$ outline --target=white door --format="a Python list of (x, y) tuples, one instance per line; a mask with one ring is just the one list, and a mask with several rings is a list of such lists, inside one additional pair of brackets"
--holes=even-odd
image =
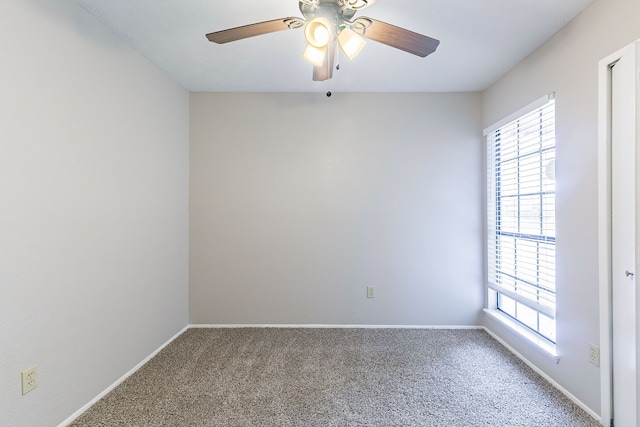
[(612, 70), (612, 195), (612, 315), (613, 415), (615, 427), (637, 427), (636, 333), (636, 274), (640, 273), (636, 269), (636, 126), (636, 53), (631, 51), (617, 62)]

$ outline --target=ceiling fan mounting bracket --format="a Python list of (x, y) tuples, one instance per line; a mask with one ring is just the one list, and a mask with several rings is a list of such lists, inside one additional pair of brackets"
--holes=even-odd
[(288, 18), (284, 18), (283, 21), (288, 27), (290, 29), (295, 29), (303, 27), (305, 24), (305, 20), (295, 17), (292, 17)]
[(364, 17), (360, 17), (353, 21), (349, 21), (348, 23), (351, 29), (361, 36), (365, 35), (366, 31), (373, 23), (371, 18)]

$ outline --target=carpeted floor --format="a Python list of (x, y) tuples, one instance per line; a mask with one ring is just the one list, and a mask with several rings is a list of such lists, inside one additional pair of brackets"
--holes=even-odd
[(78, 418), (72, 426), (445, 426), (449, 427), (484, 426), (516, 427), (523, 426), (547, 427), (598, 426), (597, 422), (534, 372), (482, 330), (374, 329), (328, 329), (240, 328), (236, 329), (189, 329), (139, 370)]

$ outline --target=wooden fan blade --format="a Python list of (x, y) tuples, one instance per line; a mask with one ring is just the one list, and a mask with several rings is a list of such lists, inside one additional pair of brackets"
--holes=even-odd
[(251, 24), (210, 33), (206, 35), (208, 40), (215, 43), (222, 44), (243, 39), (279, 31), (298, 28), (302, 26), (304, 22), (301, 18), (289, 17), (274, 20)]
[(327, 46), (327, 51), (325, 55), (324, 62), (322, 66), (314, 66), (313, 75), (313, 81), (324, 81), (332, 78), (333, 70), (335, 65), (335, 61), (337, 44), (337, 40), (335, 40)]
[(404, 51), (421, 57), (425, 57), (434, 52), (439, 45), (440, 41), (390, 24), (369, 18), (359, 18), (369, 20), (372, 24), (364, 31), (364, 37)]

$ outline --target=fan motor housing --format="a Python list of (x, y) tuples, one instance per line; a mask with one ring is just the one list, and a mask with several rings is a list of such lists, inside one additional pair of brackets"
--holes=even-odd
[(301, 0), (299, 3), (300, 10), (304, 17), (308, 20), (318, 16), (323, 16), (328, 18), (338, 16), (343, 20), (349, 21), (356, 14), (357, 10), (352, 9), (345, 5), (343, 5), (345, 0)]

